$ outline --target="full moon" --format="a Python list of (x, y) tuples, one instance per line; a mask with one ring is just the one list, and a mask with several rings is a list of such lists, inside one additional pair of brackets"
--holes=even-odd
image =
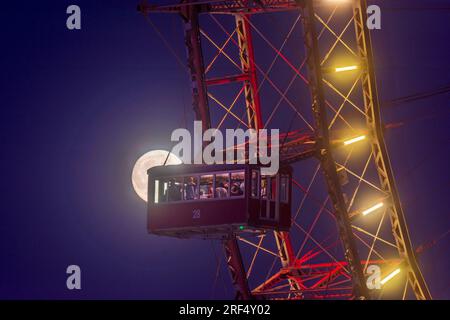
[(153, 167), (158, 166), (164, 165), (164, 163), (167, 165), (177, 165), (183, 163), (178, 157), (171, 153), (167, 151), (163, 150), (153, 150), (146, 153), (139, 158), (136, 162), (133, 169), (132, 174), (132, 184), (135, 191), (138, 196), (142, 199), (147, 202), (148, 179), (147, 170)]

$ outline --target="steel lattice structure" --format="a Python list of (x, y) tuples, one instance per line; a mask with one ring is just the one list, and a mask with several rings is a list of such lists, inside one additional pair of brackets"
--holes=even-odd
[[(257, 236), (232, 235), (224, 241), (226, 260), (239, 299), (266, 298), (281, 299), (403, 298), (432, 299), (417, 263), (399, 197), (384, 138), (373, 63), (372, 44), (366, 24), (366, 0), (336, 1), (291, 0), (193, 1), (186, 0), (174, 5), (157, 5), (141, 4), (138, 9), (146, 16), (155, 13), (178, 13), (183, 20), (188, 59), (188, 68), (192, 83), (193, 108), (197, 119), (203, 121), (204, 128), (279, 128), (283, 132), (281, 149), (282, 161), (294, 165), (298, 173), (294, 180), (296, 207), (290, 232), (270, 232)], [(378, 290), (368, 290), (366, 285), (368, 265), (380, 265), (383, 279), (395, 278)], [(274, 32), (277, 21), (289, 26), (284, 33)], [(349, 65), (353, 66), (339, 74), (337, 67)], [(358, 143), (347, 143), (353, 137), (362, 137)], [(303, 57), (294, 50), (297, 46), (304, 49)], [(291, 40), (293, 52), (287, 52)], [(258, 55), (264, 49), (271, 54)]]

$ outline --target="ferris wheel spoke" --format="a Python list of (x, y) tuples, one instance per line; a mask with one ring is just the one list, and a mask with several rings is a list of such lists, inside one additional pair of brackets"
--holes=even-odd
[(218, 57), (222, 54), (223, 54), (225, 48), (233, 38), (237, 30), (235, 28), (232, 33), (231, 33), (223, 44), (219, 49), (218, 51), (211, 61), (207, 66), (205, 69), (205, 74), (207, 74), (211, 69)]
[[(375, 235), (365, 230), (364, 229), (354, 225), (352, 225), (352, 228), (364, 234), (369, 236), (375, 240), (383, 243), (394, 248), (397, 248), (397, 246), (391, 242), (388, 241), (381, 238), (376, 234)], [(376, 230), (379, 231), (379, 230), (380, 229)]]
[[(329, 200), (329, 196), (328, 195), (324, 201), (323, 201), (322, 205), (318, 211), (310, 227), (309, 226), (308, 234), (311, 234), (318, 221), (321, 216), (322, 212), (323, 212), (326, 205)], [(298, 251), (297, 256), (297, 257), (300, 256), (301, 253), (308, 239), (308, 237), (305, 237)]]
[[(342, 37), (350, 26), (352, 25), (352, 22), (354, 22), (354, 16), (352, 16), (352, 17), (348, 22), (337, 38), (333, 44), (324, 56), (324, 57), (321, 62), (321, 66), (323, 66), (330, 56), (334, 50), (338, 43), (342, 41)], [(328, 24), (329, 22), (322, 22), (323, 28), (327, 28), (324, 26), (328, 26)]]
[(247, 17), (244, 17), (249, 24), (258, 35), (268, 44), (271, 49), (275, 51), (280, 57), (293, 71), (297, 73), (297, 74), (305, 83), (309, 83), (306, 77), (294, 67), (294, 65), (279, 51), (278, 50), (273, 44)]
[[(307, 197), (310, 192), (311, 188), (315, 181), (317, 176), (320, 169), (320, 164), (318, 164), (310, 181), (308, 185), (308, 186), (304, 192), (304, 194), (295, 214), (292, 220), (296, 220), (302, 209), (304, 205), (305, 201)], [(293, 185), (298, 187), (298, 185), (294, 183), (293, 184)]]
[[(205, 31), (201, 29), (200, 31), (203, 36), (218, 50), (220, 51), (221, 49), (221, 47), (215, 42), (213, 40)], [(241, 70), (241, 66), (230, 57), (225, 51), (221, 51), (222, 55), (224, 55), (240, 72)]]
[[(232, 108), (233, 108), (240, 97), (244, 91), (244, 87), (241, 87), (241, 88), (231, 104), (229, 108), (227, 108), (227, 111), (222, 118), (217, 127), (217, 130), (219, 130), (223, 124), (225, 120), (230, 113)], [(242, 118), (241, 116), (240, 120)]]
[(251, 262), (247, 270), (246, 277), (247, 275), (247, 279), (249, 279), (252, 271), (253, 269), (254, 264), (256, 260), (256, 258), (261, 248), (263, 240), (264, 240), (265, 236), (266, 235), (262, 235), (260, 238), (260, 239), (254, 254), (253, 255)]
[[(281, 97), (281, 99), (285, 101), (293, 110), (305, 123), (313, 131), (313, 127), (306, 119), (297, 109), (291, 101), (287, 98), (285, 93), (283, 93), (279, 87), (267, 76), (270, 71), (264, 72), (260, 66), (255, 62), (254, 63), (255, 67), (260, 73), (263, 77), (262, 82), (267, 81), (277, 92)], [(248, 18), (244, 16), (244, 18), (255, 31), (266, 41), (268, 41), (267, 39), (256, 27)], [(291, 65), (289, 61), (282, 55), (280, 51), (276, 49), (274, 45), (269, 41), (270, 46), (274, 49), (278, 56), (280, 56), (290, 65)], [(300, 71), (293, 67), (295, 74), (306, 82), (306, 78), (300, 73)], [(216, 22), (226, 34), (229, 34), (220, 22), (215, 19)], [(239, 46), (237, 42), (233, 41), (236, 46)], [(262, 87), (259, 87), (258, 89), (258, 90)]]
[(221, 107), (227, 112), (227, 115), (230, 115), (234, 117), (237, 121), (241, 123), (245, 126), (248, 127), (248, 125), (244, 122), (234, 113), (231, 110), (232, 107), (227, 107), (215, 97), (210, 93), (208, 93), (208, 96)]
[[(409, 289), (418, 299), (430, 297), (413, 255), (409, 255), (410, 241), (383, 138), (374, 71), (370, 36), (365, 28), (366, 6), (365, 1), (355, 0), (351, 6), (336, 3), (323, 6), (314, 6), (311, 0), (295, 8), (302, 13), (286, 15), (284, 29), (273, 32), (273, 25), (259, 24), (261, 20), (250, 18), (254, 13), (275, 11), (271, 3), (262, 2), (258, 5), (236, 2), (231, 7), (212, 2), (200, 7), (187, 5), (191, 10), (176, 10), (177, 4), (172, 9), (183, 15), (187, 34), (185, 38), (188, 49), (188, 72), (194, 82), (193, 92), (196, 115), (209, 123), (218, 121), (217, 128), (268, 128), (276, 126), (286, 135), (281, 147), (282, 161), (291, 165), (300, 160), (318, 158), (321, 162), (305, 164), (307, 174), (300, 172), (291, 180), (292, 199), (291, 226), (288, 232), (262, 228), (259, 239), (240, 232), (224, 247), (232, 263), (226, 262), (230, 270), (239, 273), (234, 280), (242, 297), (253, 297), (247, 293), (250, 287), (254, 296), (279, 299), (330, 298), (350, 298), (363, 287), (364, 275), (359, 275), (371, 264), (383, 264), (383, 273), (392, 272), (392, 266), (405, 265), (404, 276), (412, 281), (394, 293), (407, 299)], [(289, 48), (301, 27), (306, 51), (305, 56)], [(208, 14), (219, 34), (212, 30), (200, 28), (199, 15)], [(361, 147), (344, 143), (363, 135), (370, 142)], [(343, 51), (353, 66), (335, 65), (346, 58), (340, 59)], [(382, 297), (391, 293), (383, 286), (382, 290), (374, 292), (373, 297)], [(253, 55), (257, 45), (269, 51), (264, 55)], [(304, 88), (310, 91), (312, 99), (302, 102)], [(232, 82), (232, 90), (219, 89)], [(373, 203), (379, 196), (384, 202)], [(368, 219), (363, 217), (376, 210)], [(238, 69), (239, 74), (228, 74)], [(252, 35), (259, 40), (254, 43)], [(152, 6), (147, 13), (156, 9)]]
[(348, 168), (344, 165), (340, 164), (336, 162), (336, 164), (339, 168), (343, 168), (346, 172), (358, 179), (359, 179), (363, 182), (368, 185), (385, 195), (387, 195), (386, 192), (379, 187), (373, 183), (372, 183), (365, 179), (361, 176), (357, 174)]
[[(295, 81), (295, 80), (300, 78), (299, 75), (301, 69), (302, 69), (306, 62), (306, 58), (304, 58), (297, 69), (294, 72), (294, 73), (289, 82), (287, 87), (284, 92), (285, 96)], [(280, 97), (268, 118), (266, 122), (264, 127), (266, 128), (270, 123), (273, 117), (281, 104), (284, 98)], [(329, 23), (333, 17), (336, 12), (338, 5), (336, 5), (334, 9), (327, 19), (327, 23)], [(319, 33), (318, 38), (320, 39), (326, 29), (327, 28), (323, 27)], [(272, 63), (274, 63), (278, 57), (278, 54), (277, 54)], [(302, 116), (301, 118), (302, 120), (306, 122), (306, 121)], [(260, 91), (261, 85), (258, 89), (258, 93)], [(294, 25), (295, 26), (297, 22), (297, 19)], [(314, 129), (310, 126), (309, 125), (310, 129)], [(266, 81), (265, 80), (264, 78), (262, 82)], [(300, 14), (299, 17), (301, 16)]]
[(311, 130), (314, 130), (313, 126), (309, 123), (305, 117), (299, 112), (294, 104), (287, 97), (285, 93), (266, 75), (264, 73), (261, 69), (257, 64), (255, 64), (256, 68), (275, 90), (287, 104), (304, 122)]
[(377, 252), (377, 250), (371, 248), (371, 246), (363, 239), (357, 234), (354, 234), (354, 235), (363, 245), (369, 249), (372, 249), (372, 252), (376, 254), (381, 260), (386, 260), (381, 254)]
[(368, 266), (368, 264), (370, 260), (372, 255), (373, 249), (374, 248), (383, 223), (386, 215), (386, 209), (383, 213), (383, 214), (378, 225), (376, 233), (369, 250), (364, 268), (366, 270)]
[[(277, 112), (282, 102), (284, 101), (283, 96), (281, 96), (278, 100), (276, 104), (268, 118), (265, 124), (264, 128), (267, 128), (274, 116)], [(286, 95), (298, 77), (297, 73), (294, 73), (294, 74), (291, 79), (283, 93), (284, 97)], [(301, 113), (294, 113), (306, 124), (307, 124), (310, 129), (314, 129), (312, 127), (306, 119)], [(306, 60), (304, 60), (298, 68), (299, 71), (303, 67)]]
[[(326, 22), (322, 20), (322, 18), (316, 13), (315, 12), (315, 17), (331, 34), (335, 37), (337, 42), (341, 43), (354, 57), (358, 57), (357, 53), (345, 42), (342, 40), (342, 36), (345, 32), (350, 24), (354, 21), (354, 16), (351, 18), (347, 25), (341, 33), (339, 36), (334, 30), (330, 28)], [(330, 52), (334, 50), (335, 44), (334, 46), (330, 51)]]
[[(283, 42), (277, 51), (270, 65), (265, 73), (268, 76), (275, 64), (279, 57), (278, 51), (280, 54), (287, 43), (299, 21), (300, 21), (301, 15), (299, 14), (289, 30)], [(257, 91), (257, 93), (259, 93), (266, 79), (264, 78), (259, 85)], [(297, 77), (297, 71), (294, 76)], [(298, 71), (299, 72), (301, 68), (301, 66)]]
[(295, 222), (294, 221), (294, 225), (299, 229), (316, 244), (320, 249), (334, 261), (338, 264), (342, 266), (344, 270), (348, 271), (340, 261), (325, 248), (316, 240), (305, 230), (301, 227), (302, 226)]
[(373, 151), (371, 150), (368, 158), (365, 164), (360, 177), (359, 179), (358, 177), (358, 182), (356, 187), (352, 195), (351, 199), (347, 208), (347, 211), (350, 212), (354, 203), (356, 197), (361, 186), (363, 180), (361, 178), (363, 178), (364, 177), (371, 162), (373, 154)]
[(402, 300), (406, 300), (407, 291), (408, 287), (408, 281), (406, 278), (405, 283), (405, 284), (402, 296)]
[(260, 245), (254, 243), (240, 236), (237, 237), (237, 238), (244, 243), (245, 243), (255, 248), (259, 251), (260, 250), (265, 252), (271, 255), (279, 258), (280, 256), (280, 255), (270, 250), (265, 248)]
[(359, 112), (359, 113), (365, 117), (366, 115), (367, 114), (351, 100), (350, 99), (346, 99), (346, 96), (339, 90), (330, 82), (325, 79), (322, 79), (323, 82), (336, 93), (343, 99), (344, 99)]
[(358, 77), (357, 76), (352, 86), (348, 92), (343, 99), (343, 101), (336, 112), (331, 121), (328, 127), (328, 130), (331, 130), (335, 122), (338, 117), (342, 119), (341, 112), (345, 105), (345, 103), (349, 101), (349, 98), (350, 96), (354, 91), (356, 87), (356, 86), (360, 80), (362, 74), (360, 73)]

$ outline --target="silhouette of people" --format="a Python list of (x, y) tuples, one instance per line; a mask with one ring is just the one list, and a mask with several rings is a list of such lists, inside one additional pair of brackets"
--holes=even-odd
[(243, 193), (241, 189), (239, 184), (237, 183), (233, 183), (233, 184), (230, 191), (231, 192), (231, 196), (238, 196), (243, 195)]
[[(200, 191), (200, 198), (203, 199), (213, 198), (213, 193), (212, 180), (210, 181), (208, 180), (204, 182), (201, 182)], [(203, 184), (204, 183), (206, 184)]]
[(180, 186), (176, 184), (175, 179), (173, 179), (173, 178), (169, 180), (168, 191), (168, 201), (177, 201), (181, 200), (181, 193)]
[(265, 179), (263, 180), (261, 180), (261, 197), (264, 198), (267, 196), (267, 192), (266, 185), (267, 184)]
[(196, 194), (197, 185), (195, 182), (194, 177), (189, 177), (189, 180), (186, 186), (186, 200), (192, 200), (196, 198), (197, 197)]
[(225, 186), (221, 181), (216, 188), (216, 191), (215, 196), (218, 198), (224, 198), (228, 196), (228, 192)]

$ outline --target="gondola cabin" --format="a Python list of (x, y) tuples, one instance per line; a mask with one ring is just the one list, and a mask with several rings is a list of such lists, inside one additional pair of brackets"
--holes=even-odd
[(290, 167), (281, 168), (275, 176), (261, 176), (260, 166), (247, 164), (237, 165), (183, 165), (160, 166), (148, 169), (148, 228), (150, 233), (176, 237), (194, 237), (207, 238), (224, 237), (231, 233), (255, 232), (260, 233), (268, 229), (284, 231), (290, 229), (291, 219), (291, 180), (292, 172)]

